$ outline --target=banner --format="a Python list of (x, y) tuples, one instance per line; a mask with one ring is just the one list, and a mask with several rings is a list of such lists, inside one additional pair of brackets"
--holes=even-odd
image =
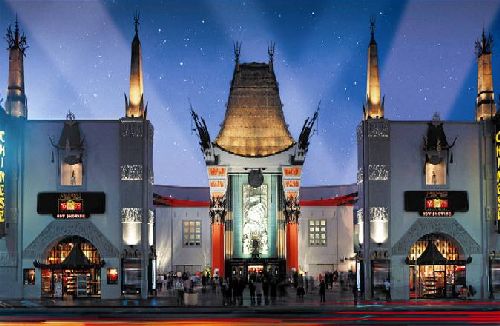
[(294, 198), (298, 199), (299, 197), (300, 184), (301, 180), (302, 166), (282, 166), (282, 181), (285, 198), (286, 199)]
[(226, 192), (228, 180), (228, 168), (225, 166), (207, 166), (207, 172), (209, 181), (210, 193), (210, 198), (217, 197), (223, 197)]

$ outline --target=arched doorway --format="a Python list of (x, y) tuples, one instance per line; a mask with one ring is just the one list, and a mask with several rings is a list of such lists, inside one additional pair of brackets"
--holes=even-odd
[(54, 245), (49, 251), (44, 262), (34, 261), (34, 266), (41, 269), (41, 296), (46, 297), (100, 297), (101, 291), (101, 268), (104, 264), (100, 254), (95, 246), (87, 240), (78, 236), (71, 236), (63, 239)]
[(446, 235), (438, 233), (424, 235), (412, 245), (408, 256), (405, 261), (409, 266), (410, 273), (409, 278), (410, 294), (410, 298), (450, 298), (457, 297), (460, 293), (461, 288), (466, 286), (466, 265), (470, 263), (470, 259), (465, 259), (463, 251), (457, 242), (452, 238)]

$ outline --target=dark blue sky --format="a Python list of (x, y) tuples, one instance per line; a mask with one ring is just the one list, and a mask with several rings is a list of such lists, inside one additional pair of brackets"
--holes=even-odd
[[(232, 46), (234, 40), (243, 41), (241, 61), (267, 61), (267, 43), (276, 42), (275, 67), (286, 119), (293, 136), (297, 138), (305, 118), (312, 114), (318, 102), (322, 101), (318, 131), (313, 137), (304, 171), (303, 181), (305, 185), (354, 183), (356, 178), (356, 146), (355, 129), (362, 116), (362, 106), (365, 96), (367, 51), (370, 15), (376, 16), (377, 24), (376, 37), (379, 47), (382, 92), (385, 96), (385, 118), (400, 120), (429, 120), (436, 111), (444, 119), (473, 121), (477, 82), (474, 42), (480, 35), (483, 26), (492, 33), (495, 40), (500, 40), (500, 1), (211, 1), (10, 1), (0, 0), (0, 29), (13, 22), (16, 11), (30, 46), (25, 62), (26, 89), (30, 119), (64, 119), (68, 110), (73, 111), (78, 119), (116, 119), (124, 115), (123, 93), (127, 92), (134, 11), (141, 10), (140, 36), (143, 52), (145, 98), (149, 103), (149, 118), (155, 126), (155, 182), (159, 184), (206, 185), (206, 170), (196, 138), (191, 132), (188, 97), (196, 109), (207, 121), (211, 135), (214, 139), (223, 120), (234, 62)], [(5, 97), (8, 62), (6, 50), (0, 57), (0, 92)], [(493, 63), (494, 84), (500, 86), (500, 48), (494, 46)]]

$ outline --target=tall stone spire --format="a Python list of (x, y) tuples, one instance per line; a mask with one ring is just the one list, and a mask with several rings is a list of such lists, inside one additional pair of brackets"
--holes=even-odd
[(379, 73), (378, 64), (377, 44), (374, 37), (375, 25), (375, 21), (376, 20), (372, 19), (370, 29), (371, 27), (371, 38), (368, 50), (367, 82), (366, 97), (366, 105), (364, 108), (364, 119), (373, 118), (383, 118), (384, 112), (383, 103), (381, 103), (381, 98)]
[(134, 17), (135, 35), (132, 42), (131, 59), (130, 82), (130, 99), (128, 101), (125, 94), (126, 113), (126, 117), (133, 118), (145, 118), (145, 112), (143, 94), (143, 83), (142, 60), (141, 44), (138, 35), (139, 16), (137, 13)]
[(495, 116), (496, 110), (493, 88), (492, 67), (492, 46), (493, 40), (491, 35), (486, 36), (483, 28), (482, 38), (476, 42), (476, 51), (478, 66), (478, 84), (477, 88), (478, 92), (476, 102), (476, 121), (484, 120), (488, 120)]
[(17, 17), (16, 18), (14, 31), (12, 31), (11, 26), (8, 27), (6, 35), (6, 39), (8, 44), (9, 56), (9, 71), (7, 97), (5, 107), (6, 113), (16, 117), (27, 118), (27, 101), (25, 93), (24, 80), (24, 73), (23, 60), (27, 46), (26, 37), (24, 34), (20, 35)]

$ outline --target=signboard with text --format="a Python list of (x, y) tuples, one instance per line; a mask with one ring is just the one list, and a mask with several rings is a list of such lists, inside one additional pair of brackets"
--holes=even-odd
[(58, 219), (80, 219), (87, 218), (92, 214), (103, 214), (105, 211), (105, 194), (102, 192), (83, 192), (61, 193), (56, 193), (49, 192), (45, 193), (39, 193), (37, 200), (37, 214), (49, 214)]
[(497, 212), (497, 232), (500, 233), (500, 122), (497, 118), (496, 124), (495, 143), (495, 147), (496, 179), (496, 192)]
[(453, 216), (455, 212), (467, 212), (469, 208), (467, 191), (405, 191), (404, 196), (404, 207), (405, 211), (416, 212), (425, 217), (449, 217)]

